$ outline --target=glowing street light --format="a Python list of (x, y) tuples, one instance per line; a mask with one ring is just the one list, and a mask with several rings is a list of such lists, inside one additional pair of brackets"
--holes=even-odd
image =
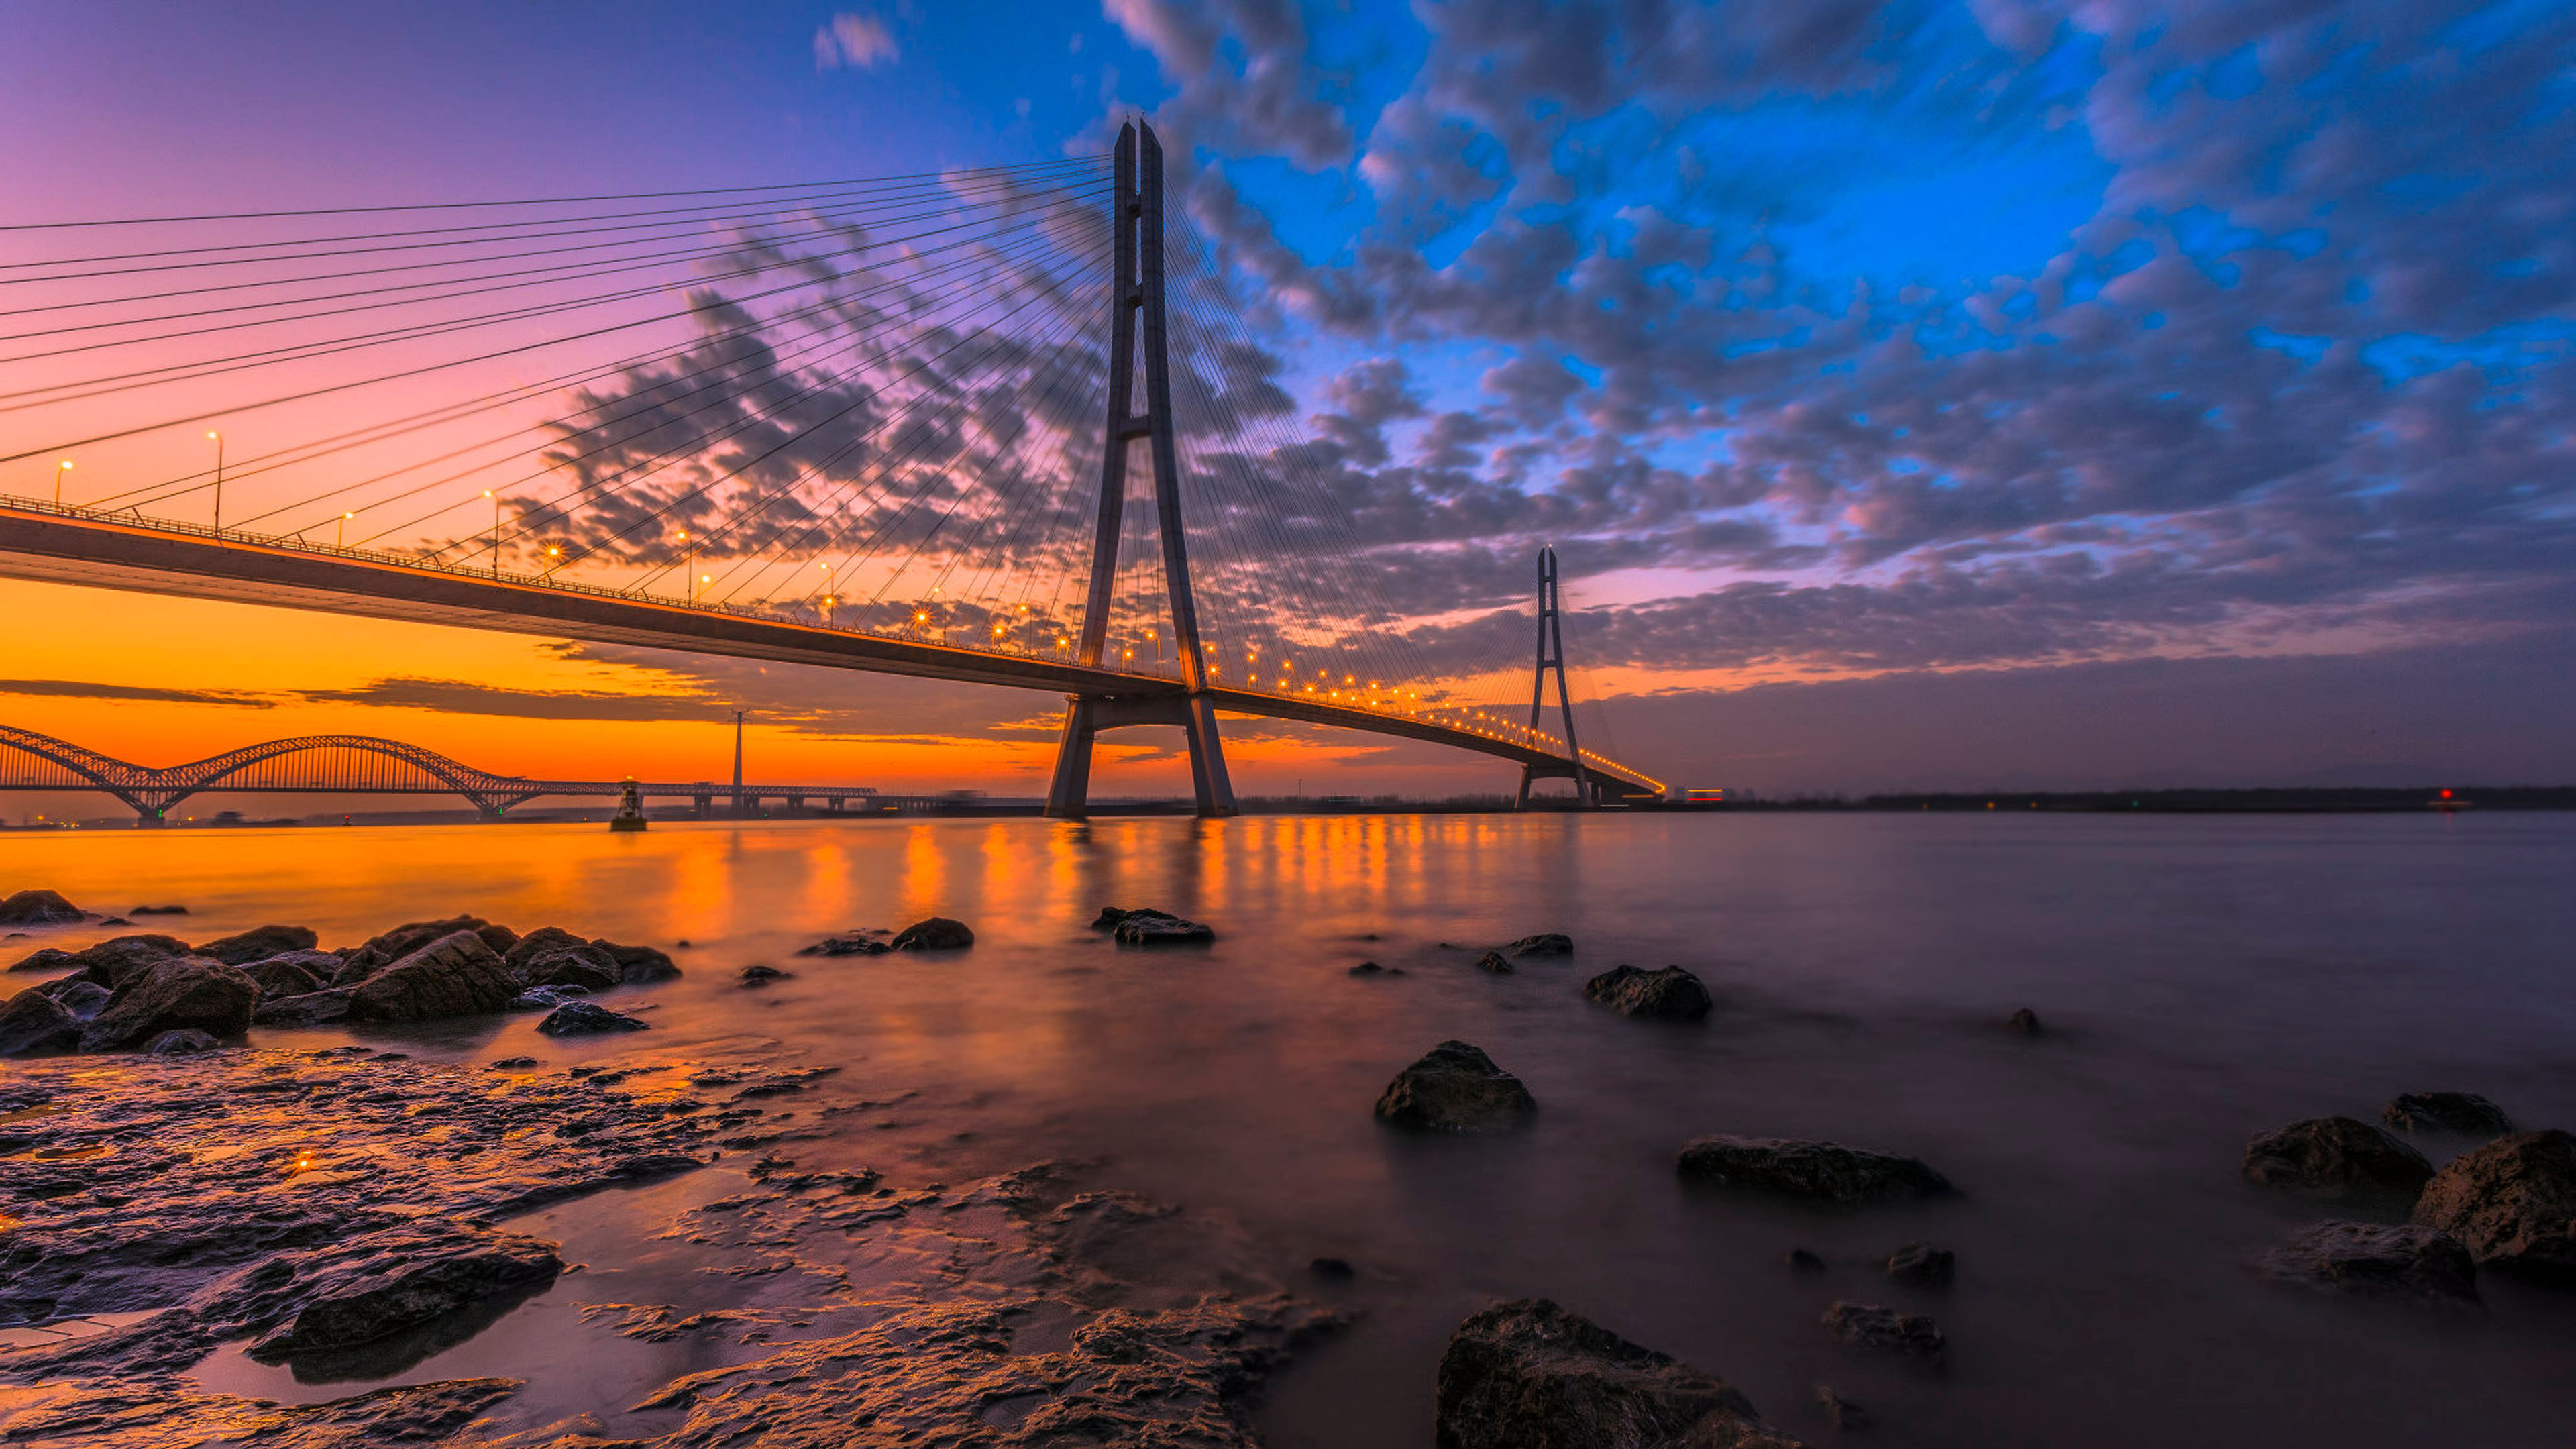
[(75, 467), (73, 460), (66, 458), (60, 460), (57, 465), (54, 501), (58, 507), (62, 502), (63, 475)]
[(335, 529), (335, 548), (345, 548), (345, 529), (346, 523), (354, 518), (353, 511), (344, 510)]
[(212, 513), (214, 530), (221, 532), (221, 488), (224, 462), (223, 439), (217, 430), (208, 430), (205, 436), (216, 443), (216, 457), (213, 484), (213, 502)]

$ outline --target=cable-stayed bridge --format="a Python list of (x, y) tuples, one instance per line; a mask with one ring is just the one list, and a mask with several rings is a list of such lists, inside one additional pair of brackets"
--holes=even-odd
[[(1267, 717), (1457, 746), (1519, 763), (1530, 780), (1569, 777), (1585, 801), (1659, 794), (1658, 781), (1578, 744), (1548, 554), (1535, 682), (1520, 567), (1467, 543), (1397, 550), (1348, 456), (1293, 425), (1280, 361), (1249, 330), (1247, 283), (1166, 213), (1163, 154), (1151, 130), (1129, 126), (1109, 157), (802, 187), (0, 227), (0, 466), (48, 481), (51, 495), (0, 497), (0, 575), (1049, 691), (1066, 699), (1050, 813), (1082, 815), (1096, 734), (1151, 723), (1185, 731), (1201, 813), (1233, 813), (1218, 715)], [(1544, 720), (1539, 688), (1557, 670), (1557, 719)]]

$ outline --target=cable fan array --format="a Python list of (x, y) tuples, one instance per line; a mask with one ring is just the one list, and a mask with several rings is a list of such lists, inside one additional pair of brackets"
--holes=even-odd
[[(0, 227), (0, 461), (40, 504), (549, 586), (601, 591), (997, 653), (1069, 660), (1081, 629), (1102, 445), (1113, 185), (1106, 156), (817, 184)], [(1169, 216), (1169, 336), (1190, 556), (1211, 682), (1555, 746), (1511, 717), (1524, 646), (1497, 633), (1491, 659), (1425, 655), (1417, 624), (1370, 587), (1373, 549), (1342, 505), (1214, 251)], [(1153, 509), (1128, 507), (1104, 666), (1140, 675), (1179, 676)]]

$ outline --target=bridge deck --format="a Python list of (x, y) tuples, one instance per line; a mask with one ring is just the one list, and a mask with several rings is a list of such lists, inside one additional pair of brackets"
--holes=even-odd
[[(0, 576), (411, 621), (1063, 693), (1140, 697), (1181, 693), (1179, 681), (1028, 656), (984, 651), (788, 621), (736, 608), (669, 601), (540, 577), (446, 567), (395, 555), (100, 512), (23, 498), (0, 498)], [(1491, 733), (1417, 716), (1238, 688), (1211, 691), (1224, 712), (1336, 726), (1460, 747), (1543, 770), (1564, 770), (1565, 756), (1497, 728)], [(1586, 751), (1585, 767), (1617, 794), (1660, 794), (1659, 781)]]

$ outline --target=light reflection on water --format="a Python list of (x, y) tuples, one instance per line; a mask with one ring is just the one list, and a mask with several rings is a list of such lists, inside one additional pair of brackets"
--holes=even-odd
[[(2446, 1317), (2311, 1299), (2252, 1280), (2243, 1258), (2319, 1210), (2241, 1186), (2236, 1153), (2251, 1132), (2329, 1111), (2369, 1118), (2396, 1091), (2461, 1088), (2493, 1095), (2527, 1125), (2576, 1125), (2576, 1006), (2565, 977), (2576, 921), (2576, 821), (2564, 816), (2253, 818), (1670, 816), (1265, 817), (1217, 823), (983, 821), (658, 826), (642, 836), (560, 826), (0, 836), (0, 880), (52, 886), (96, 911), (173, 898), (195, 914), (140, 925), (201, 939), (272, 921), (315, 926), (327, 946), (456, 911), (686, 949), (683, 981), (618, 993), (657, 1027), (633, 1038), (548, 1042), (527, 1016), (369, 1034), (417, 1055), (578, 1062), (764, 1051), (842, 1066), (831, 1101), (910, 1099), (842, 1117), (796, 1154), (809, 1169), (869, 1163), (902, 1183), (958, 1182), (1044, 1157), (1097, 1160), (1102, 1181), (1241, 1220), (1290, 1282), (1318, 1254), (1358, 1264), (1356, 1286), (1315, 1290), (1368, 1316), (1280, 1379), (1264, 1422), (1274, 1446), (1427, 1444), (1431, 1374), (1447, 1329), (1489, 1295), (1541, 1293), (1737, 1381), (1783, 1427), (1823, 1440), (1809, 1386), (1823, 1379), (1873, 1407), (1886, 1444), (2416, 1443), (2438, 1434), (2545, 1443), (2576, 1379), (2572, 1300), (2491, 1280), (2484, 1312)], [(1823, 1220), (1770, 1205), (1684, 1197), (1670, 1171), (1679, 1144), (1704, 1131), (1823, 1136), (1925, 1155), (1964, 1186), (1959, 1202)], [(1503, 1142), (1416, 1142), (1380, 1132), (1367, 1107), (1394, 1068), (1449, 1036), (1475, 1041), (1528, 1081), (1543, 1107), (1535, 1130)], [(1814, 1321), (1837, 1296), (1928, 1308), (1954, 1339), (1943, 1376), (1843, 1356)], [(1579, 999), (1581, 978), (1618, 962), (1690, 965), (1722, 1003), (1710, 1024), (1676, 1029), (1610, 1017)], [(979, 945), (950, 958), (796, 958), (796, 946), (847, 927), (897, 927), (934, 912), (970, 922)], [(1214, 948), (1161, 954), (1114, 948), (1086, 925), (1103, 903), (1160, 906), (1216, 925)], [(1860, 1265), (1917, 1236), (1959, 1249), (1961, 1282), (1945, 1297), (1908, 1296)], [(648, 1239), (667, 1209), (647, 1194), (571, 1208), (587, 1244)], [(1541, 929), (1570, 932), (1581, 954), (1491, 979), (1468, 965), (1484, 947)], [(422, 1372), (500, 1355), (584, 1289), (579, 1275)], [(1796, 1243), (1836, 1261), (1823, 1280), (1793, 1278), (1779, 1260)], [(2026, 1003), (2053, 1028), (2033, 1044), (1995, 1028)], [(763, 992), (731, 981), (755, 960), (797, 973)], [(344, 1041), (312, 1032), (257, 1034), (268, 1045)], [(1406, 974), (1351, 979), (1363, 957)]]

